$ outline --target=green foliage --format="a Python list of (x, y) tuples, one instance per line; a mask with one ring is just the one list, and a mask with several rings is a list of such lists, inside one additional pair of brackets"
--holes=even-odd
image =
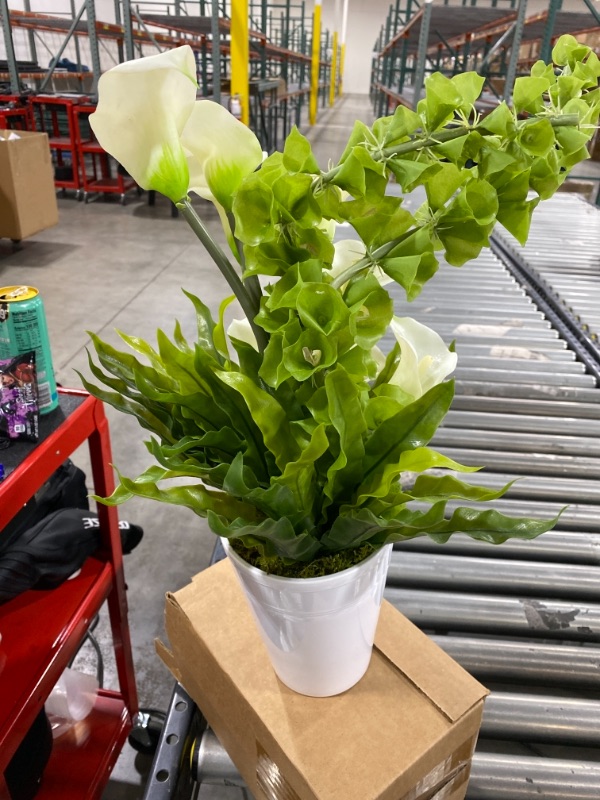
[[(561, 71), (538, 61), (530, 76), (516, 80), (512, 108), (503, 103), (482, 120), (473, 108), (484, 81), (474, 73), (429, 76), (417, 113), (402, 107), (369, 127), (357, 121), (338, 165), (322, 173), (307, 140), (294, 128), (283, 148), (243, 181), (233, 200), (233, 232), (242, 245), (245, 288), (258, 293), (255, 275), (268, 278), (256, 301), (255, 324), (265, 332), (266, 346), (226, 335), (225, 315), (230, 299), (224, 300), (216, 322), (200, 299), (188, 293), (198, 318), (195, 342), (187, 342), (178, 324), (171, 338), (159, 330), (156, 347), (135, 336), (120, 335), (130, 351), (120, 351), (91, 334), (98, 364), (90, 360), (91, 380), (81, 378), (89, 391), (121, 411), (134, 415), (153, 436), (146, 444), (155, 464), (134, 480), (121, 476), (116, 492), (104, 502), (118, 505), (134, 495), (186, 506), (207, 519), (214, 533), (231, 539), (240, 553), (263, 568), (298, 575), (324, 574), (344, 567), (386, 543), (427, 535), (444, 542), (456, 531), (493, 544), (511, 537), (534, 538), (556, 522), (508, 518), (493, 510), (447, 509), (449, 501), (487, 502), (501, 496), (510, 486), (495, 491), (464, 482), (456, 474), (472, 471), (427, 446), (453, 401), (453, 384), (439, 374), (422, 396), (415, 396), (396, 378), (399, 360), (410, 357), (408, 344), (398, 344), (384, 357), (376, 347), (392, 321), (393, 305), (382, 278), (399, 283), (411, 301), (438, 269), (440, 251), (449, 264), (460, 266), (478, 255), (498, 222), (524, 243), (535, 206), (555, 191), (575, 164), (587, 157), (587, 146), (600, 112), (600, 62), (588, 47), (561, 36), (552, 54)], [(427, 201), (414, 215), (402, 206), (402, 199), (385, 193), (391, 178), (406, 192), (422, 185)], [(333, 246), (334, 227), (345, 222), (356, 238), (354, 250)]]

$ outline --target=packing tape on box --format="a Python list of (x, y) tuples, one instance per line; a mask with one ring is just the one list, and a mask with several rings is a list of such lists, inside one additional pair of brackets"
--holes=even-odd
[[(455, 752), (438, 764), (407, 793), (397, 800), (445, 800), (455, 790), (457, 785), (466, 777), (477, 737), (472, 737), (457, 748)], [(261, 744), (257, 742), (257, 756), (256, 777), (258, 786), (268, 800), (300, 800), (299, 796), (286, 779), (277, 765), (269, 755)]]
[(257, 757), (256, 776), (258, 786), (264, 794), (270, 800), (300, 800), (299, 796), (289, 784), (274, 761), (270, 757), (259, 743), (257, 743)]
[(455, 779), (468, 768), (476, 744), (477, 736), (470, 738), (464, 742), (447, 758), (439, 763), (406, 794), (398, 800), (444, 800), (454, 789), (456, 785)]

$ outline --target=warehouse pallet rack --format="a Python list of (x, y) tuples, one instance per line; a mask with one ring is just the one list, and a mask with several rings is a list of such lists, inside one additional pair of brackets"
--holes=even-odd
[(71, 96), (67, 97), (51, 95), (36, 95), (29, 98), (34, 123), (32, 129), (48, 133), (50, 150), (52, 154), (55, 172), (55, 187), (64, 190), (75, 190), (78, 198), (83, 186), (81, 172), (82, 168), (80, 151), (78, 145), (76, 114), (75, 110), (78, 105), (88, 99), (84, 96)]
[(565, 33), (571, 33), (587, 40), (588, 44), (600, 48), (600, 14), (591, 0), (582, 0), (587, 10), (582, 13), (559, 11), (561, 0), (549, 0), (548, 10), (527, 16), (527, 0), (505, 0), (488, 0), (455, 6), (434, 2), (420, 3), (416, 0), (396, 0), (396, 5), (391, 7), (375, 46), (375, 54), (372, 62), (371, 95), (377, 115), (384, 114), (400, 102), (414, 108), (421, 95), (426, 74), (431, 71), (440, 71), (449, 76), (465, 70), (475, 70), (487, 78), (481, 111), (492, 109), (500, 99), (508, 100), (511, 96), (515, 78), (539, 58), (548, 61), (555, 39)]
[(80, 171), (81, 189), (84, 202), (88, 202), (90, 195), (99, 194), (115, 194), (119, 196), (121, 204), (125, 203), (127, 193), (137, 188), (137, 183), (120, 168), (95, 139), (87, 118), (97, 109), (94, 105), (78, 103), (73, 110), (77, 159)]
[[(98, 512), (102, 542), (101, 548), (85, 562), (80, 573), (52, 590), (26, 592), (0, 606), (0, 661), (2, 672), (0, 684), (0, 797), (9, 797), (4, 774), (6, 767), (43, 706), (49, 693), (79, 647), (99, 609), (107, 600), (119, 683), (119, 691), (101, 689), (90, 714), (84, 722), (86, 734), (80, 741), (66, 734), (55, 740), (51, 756), (37, 797), (75, 800), (99, 798), (133, 723), (138, 707), (128, 622), (120, 533), (115, 509), (99, 505)], [(0, 485), (0, 531), (4, 530), (16, 515), (78, 446), (88, 442), (95, 491), (104, 496), (112, 492), (114, 485), (108, 425), (101, 402), (82, 391), (59, 389), (60, 404), (58, 409), (40, 419), (41, 436), (38, 444), (17, 443), (1, 454), (8, 475)]]
[(0, 94), (0, 129), (32, 130), (33, 126), (33, 116), (31, 108), (26, 98), (19, 95), (4, 95)]
[[(174, 14), (159, 14), (151, 0), (140, 7), (129, 0), (118, 0), (115, 6), (116, 23), (97, 21), (93, 0), (84, 0), (78, 12), (71, 19), (29, 11), (9, 10), (7, 0), (0, 0), (0, 10), (7, 53), (8, 71), (0, 76), (10, 80), (12, 94), (19, 94), (25, 81), (32, 83), (34, 91), (43, 92), (50, 86), (63, 91), (67, 87), (94, 96), (96, 80), (101, 72), (100, 47), (112, 43), (117, 62), (148, 53), (147, 47), (160, 50), (189, 42), (197, 54), (199, 82), (202, 95), (220, 101), (221, 90), (229, 92), (231, 23), (226, 3), (187, 3), (177, 0)], [(280, 137), (286, 135), (292, 123), (300, 124), (310, 90), (310, 46), (312, 34), (308, 28), (304, 2), (269, 5), (264, 1), (250, 6), (250, 75), (252, 90), (252, 124), (266, 149), (273, 149)], [(336, 97), (339, 79), (338, 58), (332, 58), (333, 39), (328, 31), (322, 31), (321, 38), (318, 91), (321, 105), (325, 107), (332, 84), (331, 97)], [(64, 35), (64, 39), (48, 71), (35, 71), (32, 65), (38, 61), (34, 36), (45, 32)], [(77, 50), (77, 64), (82, 69), (78, 42), (83, 36), (89, 44), (92, 71), (59, 72), (55, 68), (72, 38)], [(32, 62), (22, 72), (14, 56), (11, 28), (28, 30)], [(268, 82), (280, 80), (276, 93)], [(201, 16), (194, 16), (197, 6)]]

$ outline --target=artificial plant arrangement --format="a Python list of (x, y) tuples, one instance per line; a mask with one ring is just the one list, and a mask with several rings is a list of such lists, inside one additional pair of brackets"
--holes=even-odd
[[(98, 398), (135, 417), (152, 436), (146, 445), (156, 463), (134, 480), (121, 475), (114, 494), (102, 502), (120, 504), (135, 495), (190, 508), (251, 563), (270, 573), (307, 578), (342, 570), (386, 544), (425, 535), (444, 543), (455, 531), (494, 544), (512, 537), (530, 539), (551, 528), (555, 522), (507, 517), (495, 511), (459, 506), (446, 515), (448, 501), (478, 502), (498, 499), (509, 487), (495, 491), (458, 480), (455, 473), (473, 471), (427, 446), (452, 403), (456, 354), (434, 332), (413, 319), (396, 317), (386, 281), (398, 282), (412, 301), (439, 268), (438, 253), (455, 268), (478, 256), (498, 222), (524, 244), (535, 206), (555, 192), (575, 164), (588, 157), (587, 147), (600, 113), (600, 60), (589, 47), (563, 35), (552, 50), (555, 66), (539, 62), (515, 82), (512, 108), (503, 102), (484, 118), (474, 108), (485, 79), (475, 73), (429, 76), (416, 112), (402, 106), (369, 127), (357, 121), (338, 164), (322, 172), (307, 140), (294, 128), (282, 150), (265, 158), (256, 136), (218, 104), (196, 98), (196, 66), (189, 46), (117, 66), (100, 79), (98, 108), (90, 121), (99, 141), (145, 189), (157, 189), (174, 202), (229, 283), (234, 296), (224, 299), (216, 321), (199, 297), (188, 294), (197, 314), (197, 340), (187, 342), (177, 322), (172, 339), (159, 329), (156, 348), (134, 336), (120, 334), (130, 351), (120, 351), (92, 335), (99, 366), (90, 358), (90, 370), (101, 386), (81, 377), (86, 388)], [(191, 191), (215, 203), (231, 250), (226, 253), (211, 237), (188, 197)], [(405, 194), (423, 186), (427, 199), (413, 215), (404, 207), (402, 196), (385, 193), (392, 179)], [(236, 297), (248, 319), (225, 328), (225, 310)], [(376, 346), (389, 329), (397, 341), (385, 356)], [(347, 222), (358, 238), (337, 240), (335, 230)]]

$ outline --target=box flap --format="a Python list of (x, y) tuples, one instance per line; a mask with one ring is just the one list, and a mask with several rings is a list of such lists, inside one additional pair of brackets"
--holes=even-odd
[(171, 672), (177, 681), (181, 682), (181, 673), (178, 668), (176, 660), (172, 653), (160, 639), (157, 638), (154, 640), (156, 653)]
[[(375, 639), (375, 647), (402, 671), (403, 675), (431, 700), (450, 721), (455, 722), (472, 707), (490, 692), (469, 674), (387, 601), (384, 600)], [(415, 643), (420, 641), (421, 646), (412, 647), (408, 650), (402, 646), (409, 634)]]

